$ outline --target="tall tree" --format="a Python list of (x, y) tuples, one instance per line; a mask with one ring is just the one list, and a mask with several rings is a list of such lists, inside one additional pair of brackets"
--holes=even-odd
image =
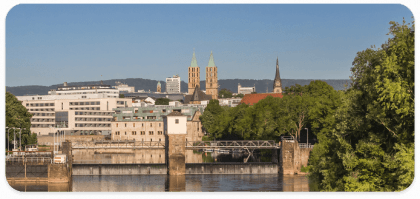
[(391, 21), (390, 33), (393, 37), (379, 49), (370, 48), (358, 53), (353, 63), (351, 87), (345, 92), (342, 105), (335, 114), (336, 125), (332, 131), (319, 133), (319, 144), (315, 145), (310, 158), (310, 176), (313, 180), (318, 181), (320, 190), (353, 191), (396, 191), (406, 189), (414, 179), (414, 21), (411, 26), (404, 21), (401, 25)]

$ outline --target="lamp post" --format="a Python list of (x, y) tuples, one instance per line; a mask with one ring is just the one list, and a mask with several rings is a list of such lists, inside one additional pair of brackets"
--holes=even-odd
[(8, 144), (8, 148), (7, 148), (9, 152), (9, 146), (10, 138), (9, 133), (10, 129), (11, 128), (7, 127), (6, 128), (8, 132), (8, 139), (7, 137)]
[(307, 148), (308, 146), (308, 128), (304, 128), (307, 130)]

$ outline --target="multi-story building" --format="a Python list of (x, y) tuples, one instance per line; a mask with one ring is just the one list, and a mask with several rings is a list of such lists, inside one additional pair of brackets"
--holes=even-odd
[(206, 68), (206, 95), (211, 95), (212, 97), (212, 99), (218, 99), (218, 86), (217, 67), (215, 64), (212, 52), (211, 53), (210, 58), (208, 64), (208, 65)]
[(238, 83), (238, 94), (250, 94), (254, 92), (256, 92), (255, 85), (253, 86), (255, 87), (242, 87), (240, 83)]
[(121, 83), (121, 82), (118, 81), (114, 83), (116, 83), (116, 86), (113, 87), (116, 88), (119, 92), (120, 93), (134, 93), (135, 91), (135, 87), (133, 86), (129, 86), (126, 84)]
[[(80, 97), (83, 99), (88, 97), (88, 95), (95, 94), (97, 95), (102, 93), (105, 98), (117, 98), (119, 97), (119, 93), (117, 89), (113, 88), (109, 85), (103, 85), (101, 80), (101, 84), (97, 85), (81, 85), (83, 86), (78, 85), (70, 86), (65, 81), (63, 86), (58, 86), (57, 89), (53, 89), (49, 91), (48, 90), (48, 95), (55, 96), (57, 97), (55, 98), (53, 97), (48, 99), (70, 99), (65, 97), (60, 98), (57, 96), (73, 96), (72, 99), (74, 99)], [(42, 99), (42, 97), (39, 97), (38, 100)], [(31, 99), (35, 101), (35, 98)], [(44, 96), (44, 100), (46, 96)]]
[(116, 140), (125, 140), (148, 141), (165, 141), (163, 122), (163, 116), (175, 111), (181, 113), (187, 117), (187, 134), (186, 139), (190, 141), (200, 141), (204, 135), (199, 117), (204, 110), (202, 107), (186, 106), (181, 106), (157, 105), (159, 106), (143, 107), (137, 107), (115, 108), (114, 118), (111, 125), (112, 128), (111, 139)]
[[(58, 127), (68, 135), (78, 135), (101, 134), (105, 134), (110, 133), (113, 108), (124, 107), (131, 106), (131, 99), (115, 98), (83, 98), (77, 97), (76, 93), (71, 95), (66, 95), (71, 99), (42, 99), (51, 95), (45, 96), (23, 96), (17, 96), (17, 99), (22, 102), (22, 103), (33, 116), (31, 119), (31, 132), (40, 135), (47, 135), (56, 132)], [(85, 96), (89, 94), (81, 94)]]
[(174, 75), (171, 79), (171, 77), (166, 78), (166, 92), (169, 93), (181, 93), (181, 81), (179, 75)]

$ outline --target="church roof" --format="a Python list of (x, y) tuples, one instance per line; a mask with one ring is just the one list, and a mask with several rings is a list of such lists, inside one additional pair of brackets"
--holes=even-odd
[(197, 60), (196, 61), (195, 50), (193, 53), (193, 57), (192, 58), (190, 67), (198, 67)]
[(188, 104), (191, 101), (200, 101), (211, 100), (212, 98), (212, 96), (211, 95), (207, 95), (199, 89), (198, 84), (195, 88), (195, 89), (192, 95), (186, 95), (185, 97), (184, 104)]
[(160, 81), (156, 84), (159, 86), (161, 86)]
[(209, 58), (208, 66), (206, 67), (215, 67), (216, 65), (215, 66), (213, 55), (211, 50), (210, 60)]
[(269, 96), (281, 98), (284, 96), (280, 93), (261, 93), (259, 94), (245, 94), (240, 103), (244, 103), (250, 105), (254, 105), (254, 104), (259, 102), (260, 100), (264, 99)]

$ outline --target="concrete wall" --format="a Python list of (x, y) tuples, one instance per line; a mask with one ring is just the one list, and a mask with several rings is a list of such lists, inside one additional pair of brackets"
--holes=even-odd
[(51, 182), (69, 182), (69, 169), (67, 166), (67, 164), (49, 164), (48, 167), (48, 181)]
[(279, 158), (279, 165), (280, 173), (284, 173), (282, 174), (287, 175), (300, 174), (301, 172), (300, 171), (302, 166), (307, 166), (309, 158), (310, 152), (313, 148), (300, 148), (297, 141), (289, 140), (284, 140), (282, 143), (282, 147)]
[(165, 164), (118, 164), (120, 165), (112, 164), (73, 164), (72, 171), (72, 175), (76, 176), (97, 175), (139, 175), (160, 174), (167, 174), (167, 169)]
[(167, 156), (168, 170), (169, 175), (184, 175), (185, 173), (185, 144), (186, 146), (185, 138), (186, 134), (170, 134), (166, 136), (168, 140), (166, 150), (167, 148)]
[(186, 169), (185, 174), (278, 174), (278, 164), (266, 163), (229, 163), (230, 164), (224, 163), (200, 163), (198, 164), (186, 164)]
[[(64, 140), (68, 140), (72, 142), (83, 142), (95, 140), (101, 140), (105, 139), (105, 136), (103, 135), (66, 135)], [(41, 145), (52, 145), (54, 140), (54, 137), (52, 136), (38, 136), (38, 144)]]

